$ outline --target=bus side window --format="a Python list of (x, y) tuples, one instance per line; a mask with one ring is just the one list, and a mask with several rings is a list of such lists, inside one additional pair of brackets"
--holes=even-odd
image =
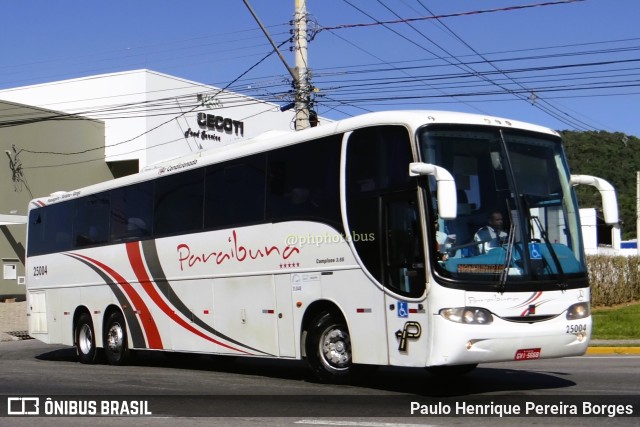
[(259, 154), (248, 157), (210, 166), (206, 170), (205, 180), (204, 225), (207, 230), (246, 225), (258, 223), (264, 221), (266, 179), (265, 174), (265, 165), (266, 159), (264, 154)]
[(132, 240), (144, 238), (150, 236), (152, 223), (153, 199), (153, 181), (148, 181), (125, 187), (115, 189), (111, 191), (111, 241), (115, 242)]
[(204, 190), (203, 169), (197, 169), (163, 177), (157, 180), (156, 185), (155, 200), (154, 235), (157, 236), (198, 231), (202, 230), (203, 194)]
[(110, 202), (108, 194), (100, 194), (85, 197), (77, 200), (76, 205), (76, 212), (73, 229), (74, 233), (74, 242), (75, 247), (82, 247), (100, 244), (107, 243), (108, 239), (110, 210)]
[(338, 136), (281, 148), (268, 153), (268, 172), (267, 217), (275, 221), (289, 219), (309, 219), (331, 224), (335, 226), (340, 224), (339, 187), (339, 169), (341, 140)]
[(40, 255), (48, 253), (65, 251), (72, 249), (72, 230), (74, 215), (74, 203), (60, 203), (36, 209), (31, 211), (29, 217), (28, 256)]

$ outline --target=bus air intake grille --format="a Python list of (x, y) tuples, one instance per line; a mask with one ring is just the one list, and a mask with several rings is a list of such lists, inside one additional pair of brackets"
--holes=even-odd
[(538, 315), (536, 316), (523, 316), (503, 317), (502, 319), (507, 321), (521, 323), (533, 323), (540, 322), (552, 319), (558, 316), (556, 315)]

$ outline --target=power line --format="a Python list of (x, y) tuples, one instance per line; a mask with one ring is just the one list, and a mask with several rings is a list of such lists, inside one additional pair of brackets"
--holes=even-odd
[[(438, 22), (452, 35), (475, 54), (477, 55), (494, 69), (506, 77), (510, 81), (514, 83), (519, 87), (530, 92), (530, 96), (525, 98), (524, 95), (515, 94), (520, 100), (528, 100), (535, 95), (531, 89), (528, 89), (509, 75), (499, 68), (492, 62), (482, 55), (448, 26), (438, 18)], [(592, 128), (591, 126), (581, 121), (577, 121), (572, 117), (556, 108), (556, 107), (541, 99), (539, 103), (531, 102), (535, 107), (564, 123), (577, 128), (588, 129)], [(434, 15), (424, 4), (421, 0), (417, 0), (420, 5), (432, 15)], [(512, 91), (504, 86), (497, 84), (500, 87), (512, 93)], [(563, 114), (571, 118), (571, 121), (567, 121)], [(544, 102), (545, 106), (539, 105)], [(489, 80), (494, 84), (493, 80)]]
[[(527, 60), (538, 60), (555, 57), (562, 57), (578, 55), (584, 55), (608, 53), (619, 53), (640, 49), (636, 45), (631, 47), (613, 48), (595, 50), (579, 51), (531, 56), (520, 56), (504, 58), (492, 59), (493, 62)], [(526, 49), (530, 51), (543, 49), (547, 50), (555, 48), (611, 43), (619, 43), (639, 40), (636, 38), (627, 39), (600, 41), (567, 45), (553, 46), (547, 46), (538, 48)], [(370, 68), (363, 70), (349, 70), (356, 66), (341, 67), (347, 71), (340, 71), (341, 76), (361, 72), (385, 71), (383, 69), (375, 70)], [(387, 70), (410, 69), (412, 67), (405, 67), (398, 65), (401, 64), (397, 62), (385, 69)], [(278, 78), (283, 84), (283, 95), (278, 96), (286, 96), (287, 89), (284, 88), (284, 84), (288, 86), (289, 82), (281, 77)], [(317, 71), (315, 74), (318, 79), (328, 74), (327, 72)], [(468, 65), (484, 63), (486, 61), (466, 61)], [(421, 64), (412, 68), (424, 69), (432, 66)], [(89, 115), (90, 111), (73, 111), (74, 114), (83, 113)], [(271, 89), (276, 87), (271, 79), (268, 83)], [(504, 53), (506, 52), (493, 52), (491, 53), (485, 53), (484, 55)], [(168, 100), (173, 104), (174, 98), (169, 96)], [(88, 79), (95, 79), (103, 76), (93, 76)], [(401, 63), (411, 63), (415, 61), (404, 61)], [(275, 97), (276, 102), (283, 99)], [(123, 94), (117, 96), (127, 96), (131, 94)], [(71, 100), (67, 102), (76, 102), (79, 100)], [(107, 117), (103, 113), (101, 117)], [(93, 117), (100, 118), (94, 114)], [(443, 65), (433, 65), (437, 67)], [(239, 89), (245, 89), (245, 86)]]
[[(501, 58), (491, 59), (492, 62), (518, 61), (548, 59), (549, 58), (599, 54), (608, 53), (616, 53), (640, 50), (640, 46), (633, 46), (624, 48), (615, 48), (598, 50), (576, 51), (542, 55), (533, 56)], [(486, 57), (496, 55), (519, 53), (531, 51), (546, 51), (564, 48), (571, 48), (581, 46), (586, 46), (600, 44), (609, 44), (632, 41), (638, 41), (640, 38), (633, 38), (631, 39), (620, 39), (575, 44), (553, 45), (524, 49), (489, 52), (482, 53)], [(340, 70), (376, 66), (381, 65), (381, 63), (370, 63), (336, 67), (316, 68), (316, 75), (325, 70), (331, 70), (336, 69)], [(426, 65), (419, 64), (425, 61), (433, 61), (433, 58), (405, 60), (396, 62), (405, 64), (418, 63), (414, 68), (422, 68)], [(486, 63), (484, 61), (472, 61), (464, 62), (465, 65)], [(478, 55), (472, 54), (458, 55), (457, 58), (475, 57)], [(341, 70), (336, 73), (343, 73)], [(407, 65), (407, 69), (411, 68)], [(329, 74), (325, 71), (324, 74)]]
[[(354, 5), (347, 0), (342, 0), (346, 3), (363, 14), (376, 22), (380, 22), (372, 16), (360, 8)], [(384, 27), (395, 34), (399, 35), (401, 37), (406, 40), (411, 41), (386, 25), (383, 24)], [(468, 104), (469, 107), (478, 111), (482, 113), (486, 113), (473, 106)], [(420, 45), (416, 44), (420, 48), (427, 51), (437, 57), (437, 55), (429, 51)], [(424, 82), (425, 85), (431, 87), (436, 90), (440, 89), (433, 88), (428, 82)], [(412, 77), (410, 74), (405, 71), (402, 72), (406, 75)], [(395, 70), (400, 70), (392, 64), (390, 64)], [(375, 57), (376, 56), (368, 52), (366, 52)]]
[[(170, 122), (179, 118), (195, 110), (201, 106), (198, 103), (196, 106), (171, 118), (148, 130), (134, 137), (108, 146), (110, 148), (131, 142), (149, 133), (154, 131)], [(23, 149), (19, 151), (34, 154), (61, 155), (72, 155), (83, 154), (94, 151), (103, 149), (106, 147), (102, 146), (75, 152), (64, 152), (42, 151), (29, 150)], [(259, 61), (250, 67), (227, 85), (228, 87), (255, 68), (272, 55), (275, 50), (272, 50)], [(214, 97), (218, 94), (226, 90), (226, 87), (219, 90)], [(283, 45), (288, 42), (288, 40), (280, 44)]]
[[(389, 11), (406, 23), (410, 27), (423, 38), (454, 59), (455, 63), (445, 59), (445, 61), (451, 65), (469, 70), (472, 74), (480, 79), (485, 81), (490, 84), (496, 86), (513, 95), (521, 100), (527, 100), (526, 96), (515, 93), (507, 87), (500, 84), (488, 77), (488, 75), (477, 72), (474, 68), (462, 63), (455, 55), (453, 55), (444, 48), (432, 40), (412, 25), (412, 23), (404, 19), (380, 0), (376, 0)], [(521, 85), (508, 75), (502, 72), (492, 63), (480, 54), (438, 18), (437, 21), (441, 25), (460, 42), (482, 59), (499, 73), (504, 75), (508, 79), (523, 89)], [(566, 123), (562, 116), (558, 116), (555, 112), (544, 106), (537, 104), (533, 104), (536, 108), (540, 109), (555, 118)], [(432, 16), (436, 15), (430, 10), (419, 0), (416, 1)], [(402, 37), (406, 40), (424, 50), (426, 50), (423, 46), (403, 36)], [(444, 59), (441, 56), (433, 54), (440, 59)], [(385, 28), (390, 28), (385, 25)], [(427, 50), (429, 53), (433, 53)]]
[(449, 18), (456, 17), (508, 11), (518, 10), (531, 8), (558, 5), (586, 1), (584, 0), (561, 0), (563, 1), (558, 1), (508, 7), (471, 11), (433, 16), (428, 16), (386, 21), (377, 21), (373, 23), (350, 24), (346, 24), (330, 27), (320, 27), (318, 31), (329, 30), (337, 30), (351, 28), (365, 27), (383, 25), (399, 24), (403, 23), (428, 20)]
[[(150, 44), (100, 52), (92, 49), (89, 54), (60, 57), (53, 59), (34, 61), (26, 63), (0, 65), (0, 69), (5, 79), (0, 85), (4, 86), (20, 84), (6, 80), (7, 76), (18, 75), (21, 81), (25, 81), (24, 76), (24, 69), (28, 69), (30, 73), (39, 72), (47, 81), (58, 80), (62, 76), (69, 79), (69, 73), (63, 74), (53, 72), (59, 64), (73, 67), (74, 75), (93, 74), (122, 69), (126, 65), (126, 69), (146, 67), (150, 59), (158, 58), (155, 63), (177, 64), (172, 67), (179, 67), (184, 68), (196, 65), (200, 67), (208, 62), (214, 61), (219, 63), (228, 59), (236, 60), (240, 58), (244, 59), (259, 55), (257, 51), (264, 52), (266, 44), (262, 38), (258, 38), (256, 29), (241, 30), (167, 42)], [(273, 33), (278, 39), (284, 34), (288, 34), (288, 28), (282, 32), (287, 23), (268, 26), (277, 31)], [(245, 52), (249, 50), (257, 53)], [(36, 78), (30, 78), (31, 82)]]
[[(94, 107), (90, 110), (77, 111), (52, 115), (44, 119), (39, 115), (34, 118), (14, 115), (10, 115), (10, 109), (3, 109), (3, 117), (12, 119), (3, 121), (0, 126), (12, 126), (37, 122), (47, 120), (83, 120), (87, 117), (78, 117), (77, 113), (95, 119), (138, 117), (157, 111), (154, 115), (168, 115), (175, 114), (176, 100), (191, 98), (196, 93), (202, 93), (202, 89), (191, 93), (176, 97), (168, 97), (140, 102), (113, 105), (102, 107)], [(432, 87), (436, 87), (436, 82), (457, 79), (476, 77), (477, 73), (456, 73), (412, 76), (403, 78), (387, 76), (365, 79), (361, 77), (355, 82), (344, 80), (334, 80), (341, 85), (334, 87), (325, 87), (324, 92), (333, 92), (346, 89), (353, 93), (357, 87), (378, 87), (394, 85), (401, 85), (408, 89), (407, 83), (419, 83), (420, 79), (430, 81)], [(523, 68), (502, 69), (501, 71), (483, 71), (484, 75), (500, 75), (501, 73), (522, 74), (521, 79), (530, 79), (535, 76), (524, 75), (533, 72), (546, 72), (555, 70), (559, 71), (586, 68), (601, 68), (605, 66), (639, 61), (637, 58), (628, 60), (621, 60), (577, 63)], [(632, 71), (637, 68), (622, 68), (618, 67), (601, 70), (556, 74), (552, 76), (572, 76), (576, 81), (581, 75), (597, 73), (602, 74), (598, 81), (604, 84), (611, 84), (611, 80), (615, 75), (607, 76), (609, 71), (626, 70)], [(241, 98), (238, 94), (219, 93), (217, 99), (226, 99), (225, 103), (230, 106), (249, 105), (243, 101), (237, 101)], [(322, 78), (323, 74), (319, 72), (318, 77), (326, 86), (334, 82)], [(371, 72), (380, 70), (363, 70), (359, 72)], [(280, 97), (274, 97), (274, 101), (282, 101)], [(391, 65), (386, 71), (395, 71)], [(636, 75), (632, 73), (625, 73), (630, 77)], [(417, 67), (425, 70), (428, 66)], [(546, 78), (547, 81), (558, 80)], [(261, 100), (248, 102), (265, 102)], [(607, 77), (610, 81), (602, 80)], [(352, 73), (347, 70), (346, 75)], [(537, 82), (544, 82), (542, 78)]]
[[(477, 72), (472, 68), (464, 64), (457, 58), (441, 46), (436, 43), (412, 25), (411, 21), (423, 19), (405, 19), (403, 18), (380, 0), (377, 2), (400, 19), (393, 21), (381, 21), (374, 18), (369, 14), (354, 5), (347, 0), (343, 0), (349, 5), (367, 16), (374, 21), (376, 25), (381, 25), (407, 41), (435, 56), (439, 59), (457, 67), (463, 67), (469, 70), (479, 78), (486, 81), (491, 84), (502, 88), (505, 92), (510, 93), (522, 101), (528, 102), (536, 96), (532, 90), (528, 90), (528, 95), (523, 94), (514, 91), (507, 87), (495, 82), (487, 76)], [(590, 125), (575, 118), (546, 101), (540, 99), (532, 104), (537, 108), (543, 111), (552, 117), (575, 128), (586, 129), (591, 129)], [(447, 59), (427, 49), (423, 46), (392, 29), (387, 24), (390, 23), (403, 23), (411, 27), (412, 29), (429, 42), (447, 54), (457, 62), (453, 63)], [(495, 70), (504, 75), (507, 79), (521, 88), (525, 89), (522, 85), (507, 74), (504, 73), (491, 62), (480, 54), (442, 22), (439, 17), (434, 14), (419, 0), (418, 1), (422, 7), (430, 13), (432, 18), (435, 19), (452, 34), (455, 38), (483, 59), (484, 63), (491, 65)], [(551, 5), (551, 3), (536, 4), (535, 6)], [(482, 11), (474, 11), (469, 14), (477, 13)], [(363, 25), (357, 24), (354, 26), (361, 26)]]

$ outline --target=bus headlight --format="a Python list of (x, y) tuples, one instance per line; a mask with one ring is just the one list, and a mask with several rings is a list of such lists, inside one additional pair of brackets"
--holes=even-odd
[(489, 311), (483, 308), (469, 307), (460, 307), (456, 308), (448, 308), (440, 310), (439, 314), (446, 319), (454, 322), (466, 324), (476, 324), (480, 325), (485, 324), (489, 324), (493, 322), (493, 317)]
[(581, 302), (583, 303), (578, 303), (571, 306), (568, 308), (566, 316), (567, 320), (575, 320), (585, 318), (590, 315), (590, 304), (587, 302)]

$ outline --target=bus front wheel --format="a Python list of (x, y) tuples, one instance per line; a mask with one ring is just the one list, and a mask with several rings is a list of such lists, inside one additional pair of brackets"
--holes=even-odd
[(86, 364), (92, 364), (96, 362), (97, 356), (97, 351), (93, 323), (91, 317), (88, 313), (82, 313), (79, 317), (76, 323), (75, 330), (75, 344), (78, 356), (80, 362)]
[(314, 319), (308, 332), (305, 347), (307, 360), (317, 378), (325, 382), (334, 382), (341, 383), (347, 381), (352, 374), (353, 369), (351, 341), (348, 329), (344, 321), (339, 318), (335, 318), (331, 313), (323, 313)]
[(105, 355), (108, 363), (112, 365), (122, 365), (126, 363), (129, 356), (128, 339), (126, 329), (126, 324), (123, 315), (117, 311), (111, 314), (107, 321), (107, 326), (104, 341)]

